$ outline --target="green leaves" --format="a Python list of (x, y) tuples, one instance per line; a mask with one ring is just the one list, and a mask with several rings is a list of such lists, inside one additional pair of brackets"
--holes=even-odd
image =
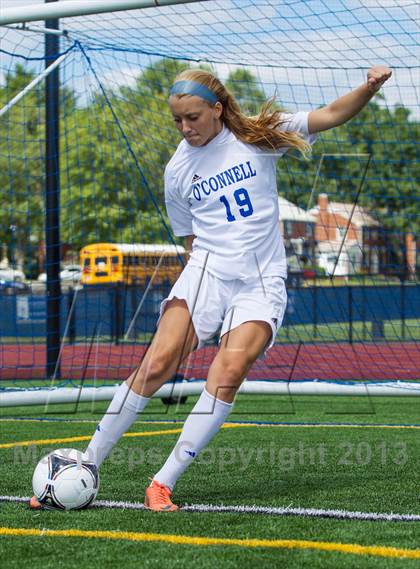
[(371, 154), (371, 162), (357, 203), (371, 210), (373, 216), (387, 229), (396, 229), (415, 233), (419, 231), (418, 208), (418, 180), (420, 176), (420, 166), (415, 160), (416, 147), (415, 142), (420, 136), (420, 122), (410, 120), (409, 110), (402, 107), (391, 109), (385, 108), (373, 101), (357, 116), (345, 125), (323, 133), (314, 147), (312, 160), (306, 163), (299, 161), (292, 157), (285, 158), (286, 166), (280, 161), (278, 172), (279, 189), (288, 199), (305, 208), (312, 188), (321, 158), (322, 164), (316, 184), (316, 193), (328, 193), (330, 201), (353, 203), (356, 198), (367, 159), (366, 154)]
[(244, 113), (248, 115), (256, 115), (266, 100), (266, 97), (262, 89), (260, 88), (256, 79), (251, 72), (246, 69), (239, 68), (230, 73), (225, 84), (235, 97)]
[[(98, 95), (90, 102), (78, 105), (75, 95), (67, 85), (61, 85), (60, 127), (61, 239), (76, 251), (88, 243), (98, 241), (167, 242), (170, 238), (162, 219), (167, 224), (163, 192), (163, 171), (180, 139), (167, 105), (169, 91), (174, 77), (188, 66), (178, 60), (158, 59), (140, 72), (133, 86), (123, 85), (107, 92), (113, 113), (103, 95)], [(346, 125), (324, 133), (314, 147), (312, 160), (306, 161), (292, 154), (279, 161), (277, 177), (280, 193), (303, 208), (307, 208), (320, 160), (323, 156), (315, 191), (328, 193), (331, 201), (354, 202), (367, 158), (363, 154), (370, 153), (372, 158), (359, 201), (388, 229), (418, 232), (418, 183), (420, 167), (416, 157), (415, 141), (419, 139), (420, 125), (402, 105), (388, 110), (378, 95), (361, 113)], [(19, 250), (21, 256), (31, 256), (33, 243), (41, 241), (44, 231), (44, 90), (39, 85), (11, 110), (0, 122), (0, 242)], [(267, 98), (257, 79), (247, 68), (235, 68), (224, 82), (247, 114), (256, 115)], [(8, 72), (0, 89), (0, 107), (31, 82), (33, 74), (18, 63), (13, 71)]]

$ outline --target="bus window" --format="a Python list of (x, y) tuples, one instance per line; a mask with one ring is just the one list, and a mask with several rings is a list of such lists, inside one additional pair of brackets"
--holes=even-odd
[[(162, 260), (162, 261), (161, 265), (167, 267), (172, 265), (174, 260), (173, 257), (165, 256), (164, 256)], [(175, 259), (176, 261), (176, 258)]]
[(97, 268), (95, 275), (98, 277), (101, 277), (108, 276), (108, 272), (105, 270), (106, 268), (108, 258), (105, 256), (101, 257), (96, 257), (95, 260), (95, 264)]
[(120, 268), (119, 265), (119, 257), (117, 256), (113, 256), (110, 258), (111, 262), (111, 271), (113, 274), (118, 273)]
[(88, 274), (91, 272), (90, 266), (91, 264), (91, 259), (89, 258), (85, 258), (83, 262), (83, 274), (87, 275)]

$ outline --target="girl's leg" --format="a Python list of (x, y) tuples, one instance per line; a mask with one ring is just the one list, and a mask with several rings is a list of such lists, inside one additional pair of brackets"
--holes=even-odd
[(106, 413), (100, 422), (86, 450), (86, 456), (99, 467), (111, 451), (113, 447), (136, 419), (137, 415), (145, 408), (151, 397), (161, 386), (175, 374), (181, 362), (196, 347), (197, 339), (185, 301), (178, 299), (173, 299), (167, 303), (165, 311), (161, 319), (155, 336), (138, 369), (133, 372), (126, 381), (119, 386)]
[(265, 349), (272, 336), (272, 329), (266, 321), (248, 321), (227, 333), (222, 337), (219, 351), (210, 368), (206, 385), (207, 391), (217, 398), (228, 403), (232, 403), (237, 391), (242, 383), (252, 365)]
[[(158, 487), (162, 485), (172, 490), (177, 480), (203, 448), (209, 443), (224, 423), (232, 408), (235, 395), (242, 382), (251, 366), (266, 346), (272, 334), (272, 330), (268, 323), (261, 321), (250, 321), (242, 324), (223, 336), (219, 350), (209, 370), (206, 387), (184, 425), (183, 430), (172, 452), (161, 470), (155, 475), (154, 480), (158, 483)], [(149, 488), (146, 492), (146, 503), (150, 502), (147, 494), (151, 492)], [(152, 509), (168, 509), (170, 508), (150, 508)]]

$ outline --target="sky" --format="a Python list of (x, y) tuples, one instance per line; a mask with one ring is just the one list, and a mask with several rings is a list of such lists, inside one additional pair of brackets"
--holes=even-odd
[[(100, 41), (102, 47), (117, 43), (120, 48), (119, 52), (107, 50), (89, 53), (104, 84), (115, 86), (134, 83), (136, 77), (147, 64), (156, 60), (157, 54), (211, 61), (222, 80), (240, 64), (245, 64), (264, 86), (267, 97), (276, 94), (291, 110), (311, 108), (328, 102), (364, 81), (366, 72), (371, 64), (386, 63), (394, 69), (394, 75), (382, 91), (389, 107), (401, 102), (419, 116), (420, 84), (418, 27), (414, 21), (419, 6), (410, 0), (317, 0), (280, 2), (273, 0), (212, 0), (208, 2), (142, 10), (138, 19), (126, 18), (126, 13), (103, 14), (94, 18), (90, 16), (62, 20), (62, 25), (71, 31), (72, 36), (92, 48)], [(6, 51), (42, 56), (42, 34), (7, 30), (6, 35), (0, 36), (1, 47)], [(2, 8), (38, 4), (40, 0), (1, 0)], [(86, 80), (75, 70), (74, 86), (83, 94), (86, 89)], [(11, 64), (8, 54), (1, 54), (3, 70)]]

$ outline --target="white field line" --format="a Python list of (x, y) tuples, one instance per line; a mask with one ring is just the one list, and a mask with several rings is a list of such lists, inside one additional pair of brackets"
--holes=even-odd
[[(328, 509), (281, 507), (274, 507), (233, 505), (192, 504), (190, 505), (186, 504), (179, 509), (184, 512), (213, 513), (225, 513), (258, 514), (276, 516), (291, 516), (315, 518), (326, 518), (352, 520), (373, 521), (408, 522), (420, 522), (420, 514), (378, 513)], [(101, 500), (96, 500), (91, 508), (146, 510), (145, 504), (138, 502), (132, 502)], [(5, 496), (0, 496), (0, 502), (28, 502), (30, 497)]]

